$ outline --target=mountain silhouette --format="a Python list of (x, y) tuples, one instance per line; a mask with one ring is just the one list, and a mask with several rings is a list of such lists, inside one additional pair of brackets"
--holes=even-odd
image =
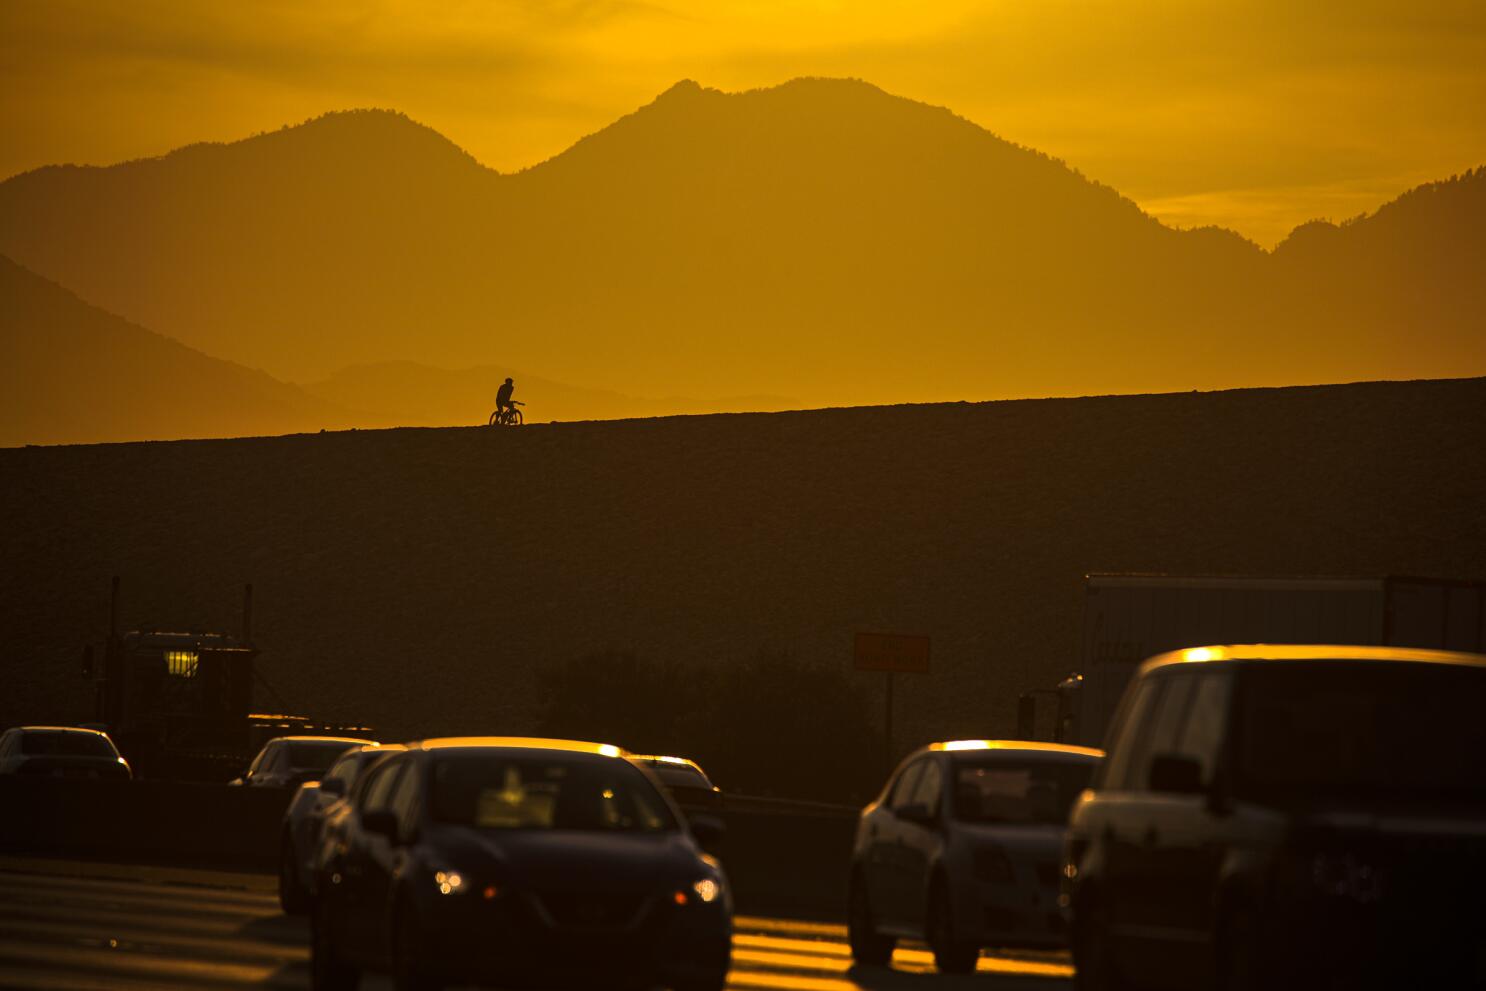
[(350, 418), (343, 410), (261, 372), (213, 358), (87, 304), (63, 288), (0, 256), (0, 396), (0, 446), (279, 434), (346, 425)]
[(487, 170), (442, 136), (394, 112), (342, 112), (228, 145), (201, 145), (109, 168), (46, 167), (0, 182), (0, 249), (99, 305), (208, 351), (296, 381), (321, 381), (347, 365), (405, 361), (443, 368), (506, 363), (583, 387), (636, 395), (790, 395), (809, 405), (1203, 388), (1486, 373), (1480, 326), (1486, 217), (1480, 171), (1415, 190), (1356, 223), (1303, 226), (1271, 255), (1227, 230), (1170, 230), (1123, 197), (1048, 156), (1006, 141), (949, 111), (890, 95), (860, 80), (802, 79), (769, 89), (727, 94), (686, 81), (550, 160), (512, 175)]
[[(354, 427), (475, 425), (487, 417), (497, 386), (511, 370), (493, 366), (451, 372), (405, 362), (353, 365), (322, 381), (302, 386), (282, 382), (265, 373), (212, 357), (86, 303), (62, 287), (0, 255), (0, 427), (0, 446), (272, 435)], [(540, 420), (606, 419), (747, 410), (779, 410), (799, 405), (786, 398), (760, 396), (710, 400), (676, 398), (644, 399), (607, 391), (587, 390), (516, 372), (520, 397)]]

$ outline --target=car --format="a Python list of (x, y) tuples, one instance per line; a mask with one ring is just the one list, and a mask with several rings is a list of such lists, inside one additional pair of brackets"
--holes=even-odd
[(1097, 749), (1016, 740), (963, 740), (930, 744), (908, 755), (889, 778), (879, 797), (862, 810), (856, 829), (847, 894), (848, 940), (853, 958), (862, 965), (887, 965), (899, 939), (923, 939), (933, 952), (938, 969), (952, 974), (973, 971), (982, 947), (1057, 949), (1066, 947), (1066, 936), (1058, 905), (1058, 869), (1068, 808), (1090, 779), (1103, 754)]
[(1211, 986), (1233, 989), (1297, 987), (1486, 987), (1486, 902), (1486, 657), (1441, 651), (1349, 646), (1246, 645), (1193, 648), (1160, 655), (1143, 663), (1125, 693), (1110, 731), (1108, 760), (1071, 812), (1063, 865), (1063, 900), (1069, 917), (1079, 989)]
[(9, 728), (0, 735), (0, 774), (73, 778), (132, 780), (132, 770), (107, 733), (99, 730), (65, 726), (22, 726)]
[(242, 776), (229, 784), (253, 787), (292, 788), (306, 781), (320, 779), (334, 761), (349, 749), (376, 742), (360, 738), (304, 735), (276, 737), (265, 743)]
[(346, 808), (326, 827), (312, 930), (311, 975), (316, 989), (354, 988), (364, 970), (393, 972), (398, 986), (436, 988), (449, 984), (554, 985), (646, 988), (658, 984), (680, 991), (721, 991), (730, 965), (732, 905), (726, 876), (702, 845), (716, 840), (722, 823), (704, 816), (687, 823), (661, 789), (613, 745), (549, 739), (478, 737), (422, 741), (379, 762), (358, 780)]
[(677, 804), (685, 811), (719, 812), (723, 807), (723, 792), (715, 786), (696, 762), (687, 758), (671, 756), (637, 755), (629, 759), (651, 771), (668, 791)]
[(284, 813), (281, 827), (278, 893), (281, 907), (286, 914), (304, 914), (311, 904), (315, 893), (316, 864), (315, 859), (324, 823), (347, 799), (351, 787), (359, 775), (388, 753), (402, 748), (398, 745), (367, 744), (341, 752), (321, 779), (300, 784)]

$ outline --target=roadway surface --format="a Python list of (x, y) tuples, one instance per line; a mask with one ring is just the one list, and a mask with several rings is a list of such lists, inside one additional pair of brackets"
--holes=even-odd
[[(58, 861), (0, 858), (0, 988), (80, 991), (182, 988), (308, 988), (308, 924), (279, 912), (272, 876)], [(899, 948), (891, 969), (852, 967), (842, 926), (771, 918), (738, 916), (728, 988), (810, 991), (1063, 991), (1071, 985), (1067, 958), (1057, 955), (983, 956), (974, 976), (952, 977), (935, 974), (930, 954), (921, 947)], [(368, 978), (365, 989), (390, 988), (390, 982)]]

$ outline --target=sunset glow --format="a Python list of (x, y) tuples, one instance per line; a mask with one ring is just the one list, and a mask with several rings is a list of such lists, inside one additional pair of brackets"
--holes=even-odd
[(1268, 248), (1311, 218), (1343, 219), (1373, 209), (1411, 186), (1486, 162), (1486, 7), (1468, 0), (1434, 0), (1408, 5), (1366, 0), (1339, 10), (1332, 4), (1121, 2), (1015, 4), (997, 0), (934, 3), (731, 0), (716, 3), (622, 0), (498, 0), (430, 5), (408, 2), (201, 4), (172, 0), (123, 5), (73, 0), (20, 0), (0, 7), (0, 64), (5, 65), (0, 111), (7, 139), (0, 151), (0, 177), (49, 163), (109, 164), (202, 140), (232, 140), (338, 109), (378, 106), (400, 110), (441, 132), (492, 168), (510, 172), (543, 161), (686, 77), (729, 91), (773, 85), (803, 75), (856, 77), (911, 98), (949, 107), (1002, 137), (1060, 157), (1176, 226), (1228, 226)]

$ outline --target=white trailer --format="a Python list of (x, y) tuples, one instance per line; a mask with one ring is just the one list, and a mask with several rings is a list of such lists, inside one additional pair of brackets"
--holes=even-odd
[(1213, 577), (1099, 574), (1087, 576), (1080, 675), (1066, 681), (1058, 690), (1058, 738), (1066, 742), (1099, 747), (1112, 714), (1132, 674), (1144, 659), (1169, 650), (1203, 645), (1264, 643), (1387, 645), (1449, 649), (1486, 653), (1486, 583), (1402, 577), (1355, 578), (1261, 577)]

